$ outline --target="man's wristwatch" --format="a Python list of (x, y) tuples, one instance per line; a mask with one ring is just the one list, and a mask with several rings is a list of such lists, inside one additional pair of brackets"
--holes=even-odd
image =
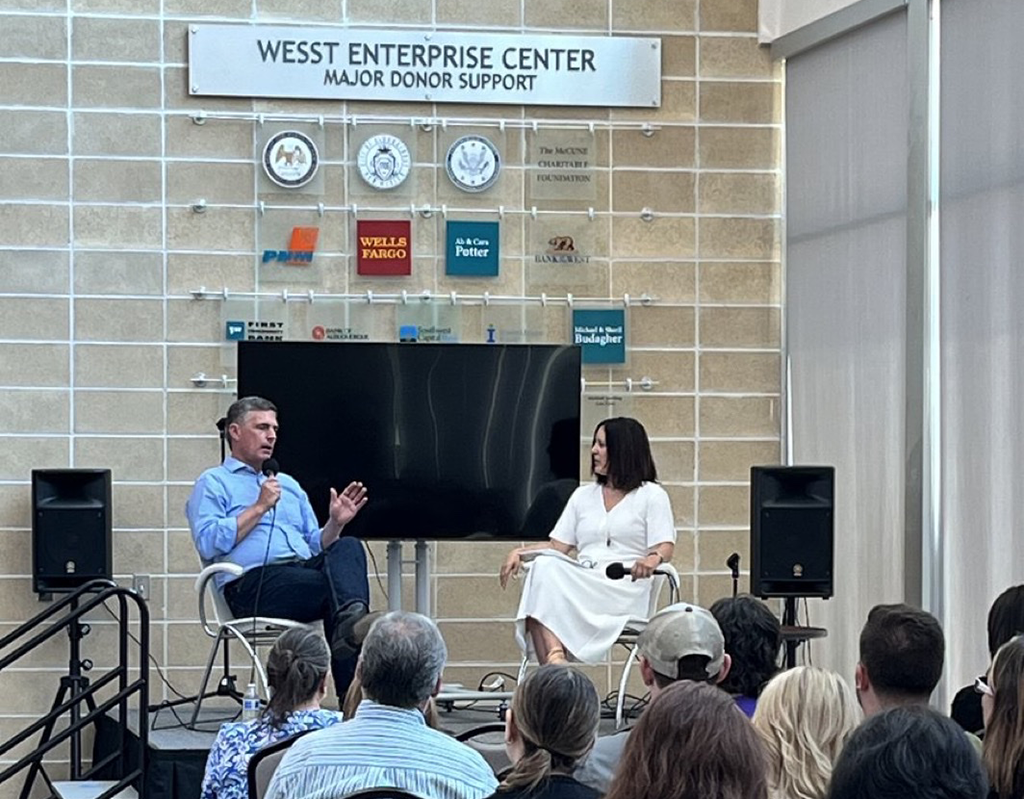
[(645, 559), (650, 557), (652, 555), (659, 557), (659, 563), (655, 567), (662, 565), (665, 561), (664, 557), (658, 552), (651, 552), (647, 554)]

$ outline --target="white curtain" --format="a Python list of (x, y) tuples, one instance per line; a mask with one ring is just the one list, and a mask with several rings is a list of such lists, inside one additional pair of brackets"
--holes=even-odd
[(858, 658), (858, 634), (871, 605), (903, 600), (904, 452), (904, 376), (907, 147), (906, 14), (902, 10), (787, 61), (786, 135), (787, 189), (786, 324), (790, 375), (791, 439), (794, 464), (835, 465), (835, 598), (810, 602), (811, 624), (828, 628), (829, 638), (813, 645), (814, 662), (851, 677)]
[(992, 600), (1006, 587), (1024, 582), (1024, 547), (1020, 532), (1024, 510), (1024, 421), (1024, 89), (1024, 49), (1019, 44), (1024, 25), (1024, 4), (1017, 0), (943, 0), (941, 8), (941, 201), (940, 205), (942, 424), (942, 509), (944, 530), (948, 683), (954, 691), (987, 668), (986, 615)]
[(859, 0), (759, 0), (759, 38), (762, 43), (769, 43), (782, 36), (854, 3)]

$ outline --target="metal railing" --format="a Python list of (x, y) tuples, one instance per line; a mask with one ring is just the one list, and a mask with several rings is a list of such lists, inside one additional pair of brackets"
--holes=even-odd
[[(0, 745), (0, 759), (36, 734), (42, 733), (35, 748), (12, 764), (0, 767), (0, 785), (27, 769), (26, 779), (19, 799), (28, 799), (37, 778), (42, 776), (52, 797), (57, 796), (53, 778), (47, 772), (44, 757), (69, 740), (70, 756), (70, 779), (75, 781), (96, 779), (95, 775), (114, 769), (120, 776), (95, 799), (110, 799), (133, 783), (140, 799), (145, 799), (144, 779), (148, 740), (148, 694), (149, 620), (147, 604), (135, 592), (104, 578), (87, 583), (62, 598), (0, 639), (0, 674), (60, 633), (67, 632), (69, 647), (68, 673), (61, 678), (53, 703), (49, 711)], [(94, 667), (90, 659), (81, 657), (81, 641), (90, 631), (90, 625), (82, 620), (88, 612), (103, 606), (117, 619), (117, 665), (106, 669), (94, 680), (84, 674)], [(117, 711), (117, 743), (112, 752), (85, 768), (83, 764), (82, 732), (115, 707)], [(129, 700), (136, 695), (138, 707), (137, 758), (129, 759)], [(135, 638), (129, 628), (131, 606), (137, 611), (139, 634)], [(131, 643), (137, 647), (137, 663), (133, 668), (130, 664)], [(68, 721), (67, 727), (56, 731), (57, 723), (66, 716)], [(106, 602), (116, 600), (116, 613)], [(101, 691), (106, 697), (98, 702)], [(107, 697), (110, 687), (116, 690)]]

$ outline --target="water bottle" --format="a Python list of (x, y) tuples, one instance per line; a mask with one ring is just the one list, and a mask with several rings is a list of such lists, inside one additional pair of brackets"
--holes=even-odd
[(242, 721), (253, 721), (257, 719), (260, 713), (261, 704), (255, 683), (249, 683), (242, 701)]

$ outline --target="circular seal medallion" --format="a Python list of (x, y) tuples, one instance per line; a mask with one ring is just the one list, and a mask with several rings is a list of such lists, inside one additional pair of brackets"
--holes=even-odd
[(454, 185), (467, 192), (481, 192), (489, 188), (496, 182), (500, 172), (500, 155), (496, 147), (487, 138), (477, 135), (467, 135), (456, 140), (449, 148), (446, 159), (446, 171)]
[(316, 145), (310, 137), (298, 131), (288, 130), (274, 134), (267, 142), (264, 148), (262, 162), (268, 178), (276, 184), (285, 188), (298, 188), (310, 182), (318, 171), (319, 159)]
[(380, 134), (369, 137), (362, 145), (356, 158), (359, 171), (365, 182), (379, 190), (388, 190), (396, 187), (405, 181), (411, 170), (412, 161), (408, 148), (400, 138), (387, 134)]

